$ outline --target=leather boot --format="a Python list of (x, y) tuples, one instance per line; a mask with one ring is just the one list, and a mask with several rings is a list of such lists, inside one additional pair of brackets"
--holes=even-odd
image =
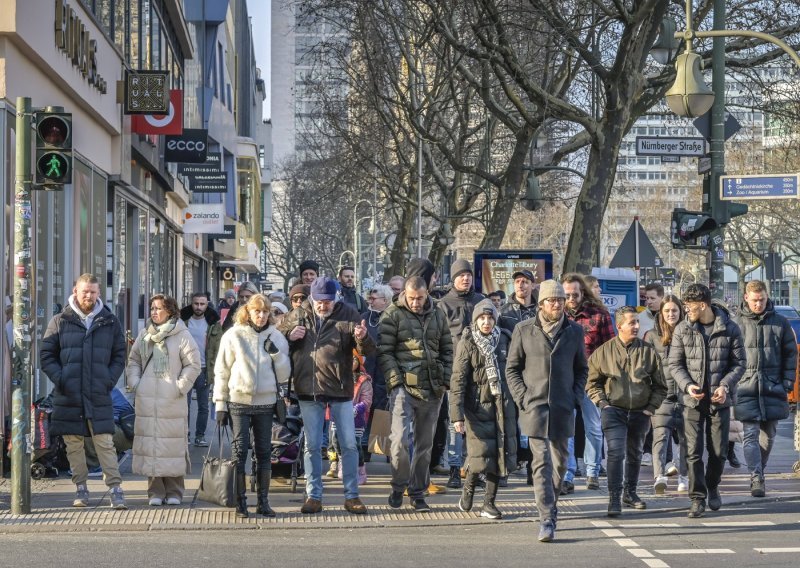
[(246, 476), (244, 472), (237, 472), (236, 477), (237, 504), (236, 513), (236, 518), (248, 518), (247, 502), (246, 493), (247, 488), (246, 483)]
[(271, 470), (259, 470), (257, 473), (257, 508), (256, 513), (267, 517), (275, 517), (276, 515), (275, 511), (270, 508), (269, 501), (269, 491), (271, 476)]
[(738, 459), (735, 452), (735, 442), (729, 442), (728, 447), (727, 458), (730, 466), (737, 469), (741, 467), (741, 463)]
[(498, 486), (498, 477), (495, 475), (487, 474), (486, 479), (486, 487), (483, 507), (481, 513), (481, 517), (492, 519), (498, 519), (502, 518), (502, 513), (495, 507), (495, 502)]
[(622, 510), (621, 495), (621, 491), (610, 491), (609, 494), (609, 502), (607, 512), (607, 516), (612, 517), (616, 517), (621, 515)]
[(478, 475), (477, 473), (468, 472), (463, 483), (462, 494), (458, 504), (460, 510), (466, 512), (472, 510), (475, 486)]

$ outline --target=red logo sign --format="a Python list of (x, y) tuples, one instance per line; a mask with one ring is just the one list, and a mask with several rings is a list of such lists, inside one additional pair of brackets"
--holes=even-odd
[(166, 115), (133, 115), (131, 121), (131, 126), (132, 132), (142, 134), (167, 135), (179, 135), (183, 133), (183, 94), (182, 90), (170, 90), (170, 112)]

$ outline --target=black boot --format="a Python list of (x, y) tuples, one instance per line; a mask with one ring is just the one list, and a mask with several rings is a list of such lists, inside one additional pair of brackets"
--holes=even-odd
[(735, 453), (735, 442), (728, 442), (728, 449), (727, 458), (729, 463), (733, 468), (737, 469), (741, 467), (741, 463), (738, 459)]
[(246, 476), (244, 472), (237, 472), (236, 479), (237, 500), (236, 517), (239, 518), (248, 518), (247, 502), (246, 493), (247, 488), (246, 483)]
[(268, 517), (275, 517), (276, 515), (275, 511), (270, 508), (269, 501), (269, 491), (271, 476), (271, 470), (259, 470), (257, 473), (257, 501), (258, 503), (256, 513)]
[(473, 504), (474, 493), (475, 487), (475, 481), (477, 480), (478, 474), (468, 472), (463, 484), (462, 494), (458, 504), (460, 510), (466, 512), (471, 511)]
[(462, 485), (460, 474), (460, 467), (451, 466), (450, 468), (448, 481), (446, 485), (449, 488), (460, 488)]
[(607, 512), (607, 516), (612, 517), (616, 517), (620, 515), (622, 511), (621, 496), (621, 492), (617, 491), (609, 491), (609, 502)]
[(626, 489), (625, 488), (622, 498), (623, 503), (627, 506), (634, 508), (638, 510), (642, 510), (646, 509), (646, 503), (637, 495), (635, 487), (630, 487)]
[(502, 518), (502, 515), (495, 505), (495, 500), (498, 487), (498, 476), (491, 474), (486, 474), (486, 487), (483, 507), (481, 513), (481, 517), (492, 519), (498, 519)]

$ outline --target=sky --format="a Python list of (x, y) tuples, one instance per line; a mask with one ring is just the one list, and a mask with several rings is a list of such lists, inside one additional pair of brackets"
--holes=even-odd
[(261, 77), (265, 80), (267, 97), (264, 107), (263, 118), (269, 118), (270, 112), (271, 81), (270, 70), (270, 42), (271, 20), (271, 2), (281, 0), (247, 0), (248, 13), (251, 19), (256, 60), (256, 66), (261, 69)]

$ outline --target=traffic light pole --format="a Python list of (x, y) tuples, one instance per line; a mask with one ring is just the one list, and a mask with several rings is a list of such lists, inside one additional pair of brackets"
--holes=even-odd
[[(716, 215), (722, 212), (714, 209), (728, 205), (719, 199), (719, 177), (724, 175), (725, 163), (724, 151), (725, 95), (725, 37), (714, 37), (712, 48), (712, 89), (715, 95), (714, 102), (711, 111), (711, 167), (707, 179), (708, 191), (705, 197), (708, 201), (703, 204), (703, 211), (710, 210)], [(709, 240), (709, 286), (713, 299), (724, 300), (724, 228), (717, 228), (711, 234)], [(724, 30), (726, 17), (725, 0), (714, 0), (713, 30)]]
[(31, 513), (31, 485), (30, 480), (31, 452), (31, 434), (30, 421), (32, 369), (31, 360), (32, 275), (31, 266), (32, 251), (31, 232), (32, 205), (31, 198), (32, 181), (31, 176), (31, 119), (32, 113), (31, 98), (18, 96), (16, 103), (16, 141), (14, 262), (13, 343), (12, 388), (11, 513), (15, 515)]

